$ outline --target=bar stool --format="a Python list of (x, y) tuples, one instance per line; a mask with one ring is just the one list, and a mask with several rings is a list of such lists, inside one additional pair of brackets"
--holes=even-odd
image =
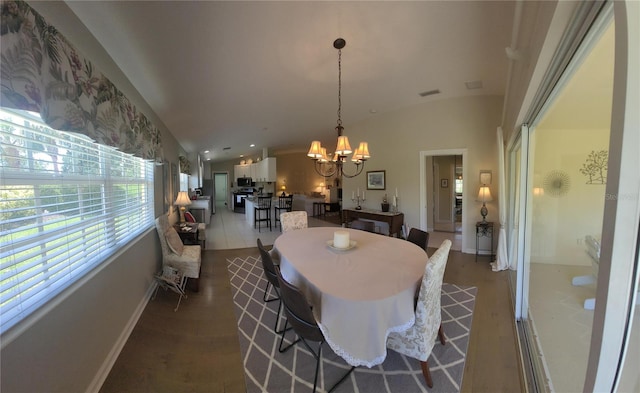
[(263, 197), (258, 197), (254, 209), (254, 228), (258, 228), (260, 233), (261, 226), (260, 223), (265, 221), (268, 225), (271, 232), (272, 228), (271, 213), (271, 205), (272, 197), (262, 196)]
[(274, 219), (276, 223), (278, 223), (280, 229), (282, 232), (282, 228), (280, 220), (280, 213), (284, 211), (285, 212), (292, 212), (292, 205), (293, 195), (288, 196), (280, 196), (278, 199), (278, 204), (274, 208)]

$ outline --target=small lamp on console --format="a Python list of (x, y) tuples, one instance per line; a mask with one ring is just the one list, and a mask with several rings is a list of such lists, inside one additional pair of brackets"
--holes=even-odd
[(286, 186), (284, 185), (282, 185), (281, 188), (282, 191), (281, 196), (284, 197), (286, 196)]
[(478, 195), (477, 201), (482, 202), (482, 206), (480, 212), (482, 216), (482, 223), (486, 223), (486, 218), (488, 211), (485, 203), (487, 202), (491, 202), (493, 200), (491, 194), (489, 187), (486, 185), (482, 185), (480, 188)]
[(175, 205), (179, 206), (180, 214), (180, 223), (184, 223), (185, 222), (184, 213), (186, 209), (186, 206), (190, 205), (191, 201), (186, 191), (179, 191), (178, 195), (174, 204)]

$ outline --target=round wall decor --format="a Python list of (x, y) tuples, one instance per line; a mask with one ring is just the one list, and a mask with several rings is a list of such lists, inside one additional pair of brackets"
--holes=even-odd
[(560, 170), (553, 170), (546, 175), (543, 183), (545, 192), (554, 197), (559, 197), (566, 194), (570, 188), (570, 179), (569, 175), (565, 172)]

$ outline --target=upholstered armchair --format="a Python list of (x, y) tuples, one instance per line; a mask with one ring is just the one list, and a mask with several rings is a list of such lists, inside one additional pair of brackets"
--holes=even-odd
[(193, 290), (198, 291), (198, 282), (201, 265), (201, 249), (200, 245), (184, 245), (174, 228), (169, 224), (167, 216), (163, 214), (156, 219), (156, 227), (160, 242), (163, 256), (163, 266), (169, 266), (178, 270), (181, 275), (188, 278), (194, 279)]
[(308, 217), (306, 211), (292, 211), (290, 212), (285, 212), (281, 213), (280, 218), (281, 223), (282, 227), (282, 232), (285, 233), (291, 230), (302, 229), (308, 227)]
[(410, 328), (403, 332), (388, 334), (387, 347), (405, 355), (420, 360), (426, 383), (431, 388), (433, 384), (428, 364), (428, 360), (438, 336), (443, 346), (445, 342), (441, 329), (441, 292), (443, 277), (451, 245), (451, 241), (447, 239), (429, 259), (426, 265), (419, 293), (415, 314), (415, 324)]

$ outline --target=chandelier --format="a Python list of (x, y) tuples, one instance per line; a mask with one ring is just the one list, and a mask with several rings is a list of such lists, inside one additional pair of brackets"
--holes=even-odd
[[(315, 169), (318, 174), (327, 178), (335, 175), (338, 177), (344, 176), (348, 178), (352, 178), (361, 174), (364, 167), (364, 163), (370, 156), (367, 142), (360, 142), (358, 148), (353, 152), (349, 143), (348, 137), (343, 135), (343, 129), (341, 115), (341, 50), (346, 46), (346, 40), (339, 38), (334, 41), (333, 45), (338, 51), (338, 108), (337, 112), (338, 116), (336, 129), (338, 136), (337, 144), (334, 155), (331, 159), (327, 156), (326, 148), (322, 147), (320, 141), (312, 141), (309, 151), (307, 155), (315, 161)], [(352, 174), (348, 174), (344, 172), (344, 163), (347, 161), (348, 155), (354, 152), (351, 160), (356, 166), (356, 171)]]

